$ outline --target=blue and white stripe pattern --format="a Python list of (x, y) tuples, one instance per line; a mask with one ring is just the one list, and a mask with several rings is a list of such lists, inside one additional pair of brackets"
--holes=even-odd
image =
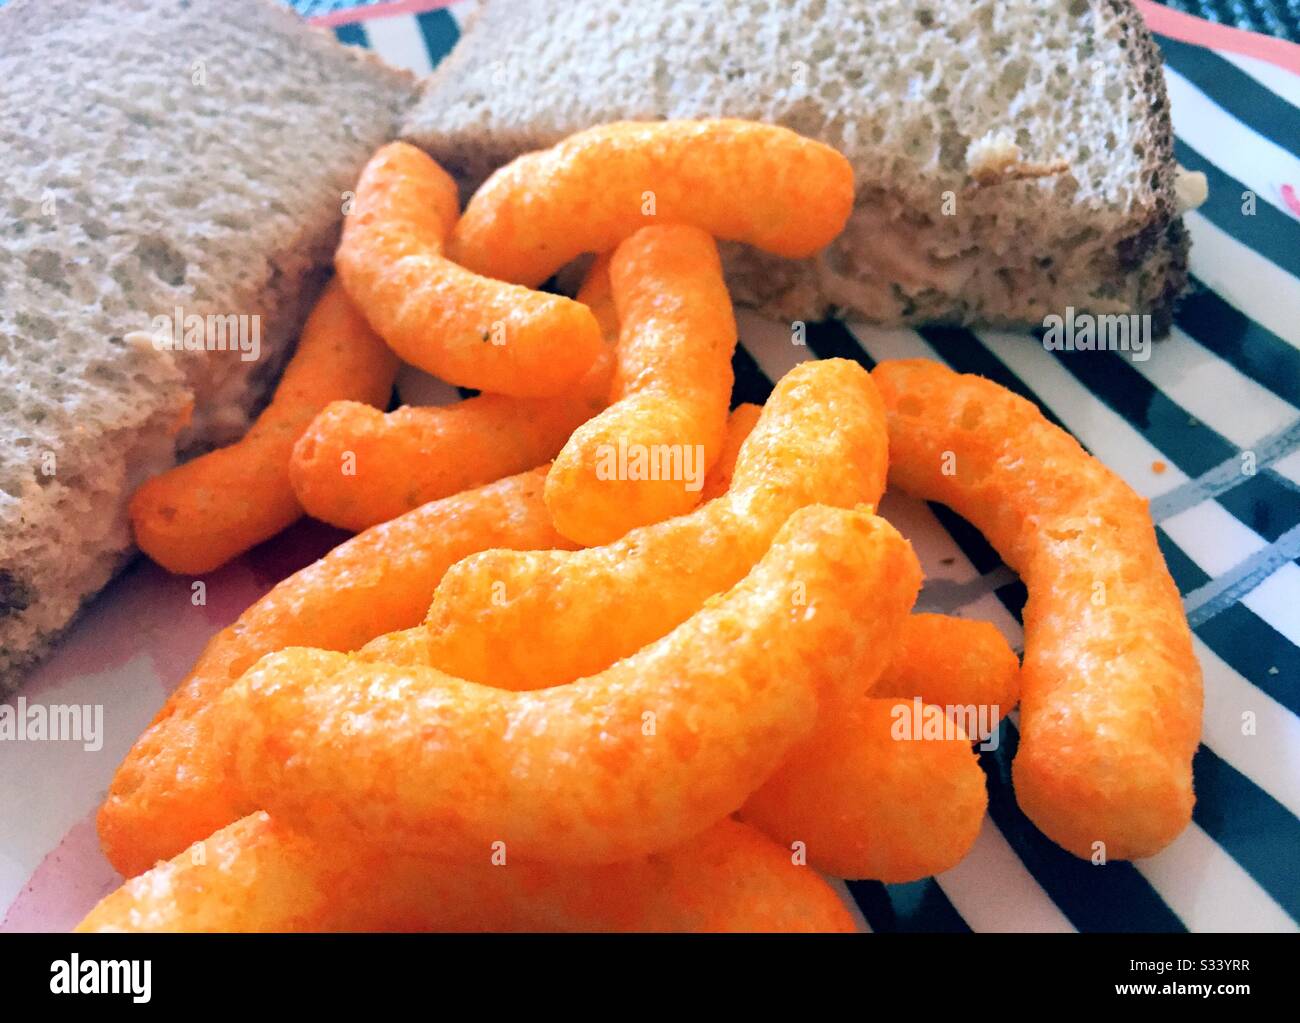
[[(990, 794), (990, 816), (973, 851), (959, 866), (938, 877), (907, 885), (849, 884), (867, 926), (877, 931), (1179, 931), (1300, 929), (1300, 431), (1300, 214), (1288, 204), (1286, 186), (1300, 191), (1300, 78), (1269, 64), (1157, 37), (1164, 51), (1180, 164), (1208, 175), (1211, 198), (1191, 215), (1193, 293), (1178, 309), (1173, 334), (1142, 364), (1115, 353), (1050, 352), (1027, 336), (957, 329), (888, 330), (834, 321), (810, 327), (806, 347), (792, 346), (789, 329), (741, 311), (736, 400), (764, 400), (774, 380), (803, 358), (843, 356), (871, 365), (882, 359), (923, 356), (991, 378), (1033, 401), (1150, 500), (1161, 546), (1187, 606), (1206, 683), (1205, 737), (1194, 764), (1197, 801), (1193, 825), (1170, 849), (1148, 861), (1094, 866), (1059, 849), (1028, 822), (1015, 803), (1009, 779), (1018, 736), (1014, 718), (1004, 723), (1000, 749), (982, 755)], [(975, 529), (944, 508), (889, 494), (883, 509), (917, 545), (929, 579), (923, 602), (996, 623), (1018, 648), (1025, 590)], [(372, 47), (393, 61), (425, 72), (451, 49), (466, 3), (334, 28), (342, 41)], [(1253, 714), (1253, 735), (1242, 723)]]

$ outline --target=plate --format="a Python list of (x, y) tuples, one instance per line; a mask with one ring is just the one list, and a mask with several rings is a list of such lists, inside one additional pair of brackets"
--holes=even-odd
[[(903, 886), (855, 882), (843, 888), (866, 928), (878, 931), (1295, 931), (1300, 928), (1300, 394), (1300, 48), (1142, 4), (1164, 53), (1180, 164), (1208, 176), (1210, 200), (1185, 218), (1192, 237), (1193, 292), (1178, 309), (1173, 333), (1142, 361), (1122, 352), (1052, 351), (1033, 335), (953, 329), (887, 330), (837, 320), (809, 326), (804, 344), (793, 344), (790, 329), (741, 310), (735, 400), (762, 401), (780, 376), (801, 360), (842, 355), (869, 366), (882, 359), (923, 356), (988, 377), (1031, 399), (1150, 501), (1160, 542), (1192, 624), (1206, 685), (1204, 736), (1194, 764), (1197, 801), (1193, 824), (1170, 848), (1148, 861), (1094, 865), (1065, 853), (1035, 830), (1015, 804), (1008, 769), (1019, 738), (1014, 717), (1003, 724), (997, 749), (982, 754), (991, 808), (975, 848), (959, 866), (939, 876)], [(117, 764), (210, 637), (279, 579), (328, 550), (343, 534), (305, 522), (206, 579), (201, 602), (191, 583), (140, 561), (100, 596), (12, 703), (81, 706), (99, 734), (89, 742), (0, 742), (0, 930), (66, 930), (121, 881), (97, 849), (93, 816)], [(1019, 649), (1024, 589), (977, 532), (944, 508), (889, 494), (881, 509), (914, 543), (927, 574), (925, 608), (991, 620)], [(468, 6), (397, 3), (316, 18), (346, 43), (371, 47), (392, 62), (426, 73), (451, 49)]]

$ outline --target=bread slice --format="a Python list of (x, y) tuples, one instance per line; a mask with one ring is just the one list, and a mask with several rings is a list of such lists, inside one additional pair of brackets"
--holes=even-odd
[[(139, 480), (172, 464), (178, 455), (239, 436), (278, 371), (330, 261), (346, 191), (373, 150), (389, 138), (415, 93), (415, 80), (305, 24), (270, 0), (20, 0), (0, 9), (0, 162), (7, 180), (0, 208), (0, 693), (15, 686), (22, 672), (130, 554), (125, 502)], [(249, 355), (254, 323), (261, 327), (256, 360), (239, 351), (159, 351), (152, 342), (155, 317), (174, 317), (178, 306), (184, 315), (247, 316)]]
[(734, 297), (782, 319), (817, 319), (833, 311), (884, 324), (932, 322), (1041, 325), (1045, 315), (1066, 310), (1147, 313), (1162, 334), (1186, 279), (1187, 242), (1175, 200), (1172, 135), (1159, 52), (1130, 0), (637, 0), (490, 0), (468, 23), (458, 45), (427, 83), (402, 132), (474, 188), (491, 170), (522, 152), (547, 146), (576, 130), (611, 120), (732, 116), (779, 123), (841, 149), (856, 169), (856, 207), (844, 235), (816, 258), (792, 264), (732, 245), (725, 254)]

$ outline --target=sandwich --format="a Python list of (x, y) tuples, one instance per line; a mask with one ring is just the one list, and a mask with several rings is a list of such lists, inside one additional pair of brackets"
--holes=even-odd
[(1066, 311), (1147, 315), (1156, 336), (1167, 331), (1174, 302), (1186, 285), (1188, 240), (1179, 215), (1183, 204), (1159, 52), (1131, 0), (639, 0), (488, 0), (472, 15), (456, 48), (429, 79), (401, 131), (459, 177), (467, 193), (502, 163), (594, 124), (621, 119), (735, 117), (777, 123), (838, 148), (855, 170), (855, 208), (845, 233), (814, 259), (790, 262), (731, 245), (724, 255), (734, 298), (783, 320), (818, 320), (832, 313), (888, 325), (923, 323), (1037, 325)]
[(8, 174), (0, 217), (0, 696), (7, 691), (132, 554), (125, 505), (136, 484), (184, 456), (239, 437), (272, 384), (330, 264), (348, 191), (372, 150), (391, 137), (415, 94), (415, 79), (306, 25), (271, 0), (113, 0), (90, 5), (67, 0), (19, 0), (1, 8), (0, 159)]

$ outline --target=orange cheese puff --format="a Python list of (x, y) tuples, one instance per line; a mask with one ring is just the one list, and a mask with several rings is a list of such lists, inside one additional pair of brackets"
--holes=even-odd
[(978, 834), (987, 805), (985, 778), (969, 738), (956, 722), (945, 722), (937, 707), (930, 719), (932, 732), (916, 734), (914, 708), (910, 700), (864, 698), (856, 701), (839, 716), (821, 719), (812, 737), (799, 745), (770, 779), (748, 799), (739, 816), (787, 847), (802, 842), (809, 865), (836, 877), (899, 883), (917, 880), (950, 869), (967, 854)]
[(1014, 707), (1020, 696), (1020, 665), (1017, 655), (992, 623), (940, 614), (922, 613), (910, 615), (901, 628), (895, 653), (872, 690), (873, 697), (920, 697), (925, 703), (946, 707), (982, 707), (997, 708), (989, 722), (994, 725)]
[[(353, 402), (334, 402), (315, 418), (295, 446), (290, 466), (294, 493), (309, 515), (354, 532), (391, 519), (421, 505), (534, 467), (553, 458), (575, 429), (604, 408), (614, 359), (602, 355), (576, 390), (556, 398), (528, 399), (484, 394), (447, 407), (402, 407), (388, 414)], [(343, 472), (350, 464), (353, 474)]]
[(743, 403), (732, 410), (728, 419), (726, 431), (718, 457), (706, 476), (701, 501), (708, 501), (725, 493), (730, 486), (740, 448), (756, 424), (762, 411), (762, 406), (750, 403)]
[(623, 864), (579, 868), (519, 862), (492, 863), (487, 855), (466, 862), (405, 856), (378, 848), (330, 842), (326, 846), (294, 833), (262, 812), (235, 822), (168, 862), (163, 862), (104, 898), (79, 925), (78, 932), (337, 932), (341, 931), (644, 932), (849, 932), (856, 928), (838, 896), (814, 871), (792, 863), (790, 853), (746, 825), (726, 819), (674, 849)]
[(781, 762), (791, 746), (811, 731), (819, 706), (833, 710), (854, 693), (859, 662), (899, 626), (919, 589), (920, 569), (910, 546), (887, 522), (867, 512), (813, 506), (796, 511), (760, 562), (741, 583), (664, 638), (593, 677), (537, 692), (513, 692), (458, 680), (435, 669), (367, 662), (339, 653), (297, 647), (266, 656), (218, 701), (217, 747), (230, 750), (230, 767), (248, 806), (262, 806), (291, 826), (322, 837), (380, 835), (394, 850), (486, 860), (497, 848), (521, 859), (562, 863), (611, 863), (653, 853), (681, 843), (736, 810)]
[[(604, 400), (577, 392), (552, 399), (521, 399), (485, 394), (448, 407), (403, 407), (386, 414), (353, 402), (335, 402), (315, 418), (295, 447), (291, 464), (292, 489), (305, 510), (316, 518), (355, 532), (392, 519), (415, 507), (534, 467), (553, 458), (574, 430), (604, 406)], [(355, 472), (345, 475), (348, 464)]]
[(269, 404), (242, 439), (153, 477), (137, 489), (130, 502), (129, 513), (137, 545), (170, 572), (196, 574), (212, 571), (296, 521), (303, 514), (289, 481), (289, 461), (294, 442), (321, 409), (334, 400), (348, 398), (373, 405), (386, 405), (397, 370), (397, 360), (370, 329), (336, 281), (330, 281), (306, 322), (296, 349)]
[(606, 342), (617, 342), (619, 334), (619, 320), (610, 277), (610, 268), (613, 252), (597, 254), (586, 272), (575, 299), (587, 306), (595, 317)]
[(685, 513), (699, 502), (706, 470), (716, 459), (724, 436), (733, 376), (730, 360), (737, 340), (736, 326), (715, 242), (696, 228), (682, 225), (644, 228), (618, 247), (610, 264), (610, 277), (620, 325), (616, 370), (609, 408), (577, 428), (556, 458), (547, 481), (545, 500), (559, 532), (586, 546), (611, 542), (635, 527)]
[(494, 173), (471, 199), (448, 244), (451, 257), (474, 272), (534, 287), (581, 253), (607, 251), (648, 223), (689, 223), (720, 239), (743, 242), (787, 258), (807, 258), (828, 244), (843, 228), (853, 206), (852, 167), (837, 151), (778, 126), (730, 119), (692, 121), (619, 122), (576, 133), (550, 149), (524, 155)]
[(213, 699), (264, 654), (289, 646), (306, 644), (341, 650), (353, 650), (378, 635), (418, 623), (443, 571), (468, 553), (492, 547), (550, 547), (567, 543), (552, 528), (541, 499), (543, 468), (431, 504), (350, 539), (313, 564), (281, 582), (211, 640), (189, 675), (183, 680), (118, 769), (98, 817), (100, 839), (109, 861), (125, 876), (132, 876), (239, 817), (222, 765), (223, 752), (212, 740), (208, 710)]
[(429, 630), (422, 625), (390, 632), (374, 638), (356, 651), (355, 655), (358, 660), (412, 666), (436, 667), (429, 644)]
[(415, 147), (397, 141), (381, 148), (366, 166), (357, 185), (353, 209), (346, 219), (334, 264), (348, 292), (379, 335), (404, 360), (451, 383), (524, 398), (557, 395), (575, 384), (601, 351), (600, 328), (590, 310), (579, 302), (478, 276), (455, 264), (441, 253), (458, 209), (457, 185), (436, 162)]
[[(347, 529), (360, 530), (395, 517), (425, 503), (535, 467), (555, 456), (575, 429), (607, 405), (614, 368), (613, 346), (608, 343), (572, 391), (554, 398), (530, 399), (484, 394), (448, 407), (404, 407), (388, 414), (351, 402), (332, 403), (312, 421), (294, 448), (290, 471), (294, 491), (305, 510), (316, 518)], [(601, 257), (590, 269), (577, 298), (590, 306), (604, 334), (617, 339), (617, 320), (609, 284), (607, 258)]]
[(849, 360), (822, 360), (800, 364), (778, 382), (754, 430), (741, 447), (730, 492), (687, 515), (636, 529), (611, 545), (574, 552), (483, 552), (451, 568), (439, 586), (427, 615), (431, 665), (459, 677), (512, 689), (555, 685), (595, 673), (662, 636), (687, 619), (709, 597), (737, 583), (767, 549), (780, 526), (797, 508), (814, 503), (845, 507), (878, 502), (885, 485), (887, 444), (883, 405), (866, 371)]
[(1090, 857), (1102, 850), (1109, 859), (1145, 858), (1168, 845), (1188, 824), (1193, 803), (1191, 762), (1199, 740), (1202, 712), (1201, 677), (1179, 596), (1158, 547), (1146, 502), (1063, 431), (1050, 424), (1031, 403), (986, 380), (922, 361), (883, 363), (872, 373), (888, 404), (892, 483), (918, 496), (948, 504), (978, 527), (1027, 586), (1021, 706), (1021, 740), (1012, 779), (1020, 806), (1044, 833), (1077, 856)]

